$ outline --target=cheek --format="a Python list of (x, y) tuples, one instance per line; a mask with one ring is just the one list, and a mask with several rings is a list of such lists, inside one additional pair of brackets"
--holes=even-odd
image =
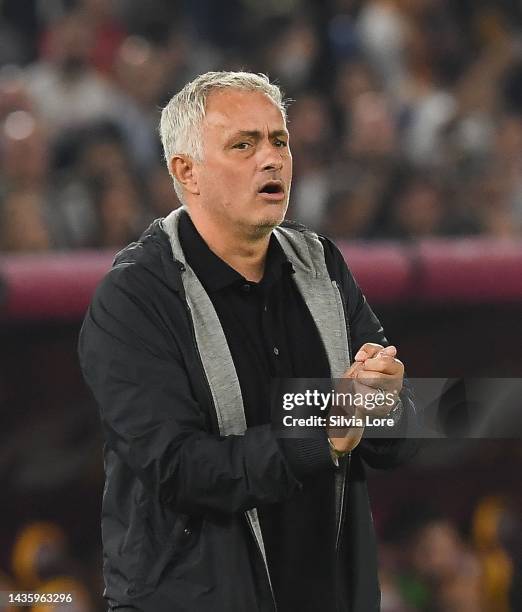
[(199, 180), (202, 193), (207, 193), (215, 199), (220, 199), (228, 204), (231, 195), (235, 198), (241, 194), (248, 195), (252, 190), (252, 178), (248, 172), (238, 163), (231, 163), (229, 164), (208, 164)]
[(292, 177), (293, 165), (293, 161), (292, 154), (289, 152), (284, 162), (284, 169), (285, 175), (288, 179)]
[(199, 190), (202, 195), (214, 198), (222, 191), (224, 181), (223, 180), (223, 174), (221, 169), (214, 164), (207, 162), (201, 167), (197, 177)]

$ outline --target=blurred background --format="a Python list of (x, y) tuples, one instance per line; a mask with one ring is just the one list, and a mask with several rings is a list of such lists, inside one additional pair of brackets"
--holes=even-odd
[[(62, 609), (72, 612), (103, 612), (99, 519), (103, 483), (102, 446), (96, 406), (82, 383), (75, 353), (80, 322), (93, 290), (119, 248), (138, 237), (149, 222), (179, 205), (162, 159), (157, 127), (161, 106), (190, 79), (203, 71), (241, 68), (268, 73), (293, 101), (288, 110), (295, 175), (289, 216), (335, 239), (412, 376), (521, 377), (522, 329), (522, 4), (513, 0), (0, 0), (0, 539), (0, 589), (75, 591), (75, 603)], [(384, 612), (505, 612), (522, 610), (521, 440), (451, 440), (430, 440), (412, 466), (390, 473), (370, 473), (373, 515), (379, 536)], [(33, 612), (60, 609), (35, 605)]]

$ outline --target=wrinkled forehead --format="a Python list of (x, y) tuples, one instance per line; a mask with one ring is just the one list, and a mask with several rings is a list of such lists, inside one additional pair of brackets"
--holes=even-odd
[(202, 126), (204, 134), (229, 134), (234, 131), (265, 131), (267, 128), (271, 131), (286, 130), (286, 122), (280, 108), (265, 93), (258, 91), (249, 91), (230, 89), (219, 89), (211, 92), (207, 98), (205, 115)]

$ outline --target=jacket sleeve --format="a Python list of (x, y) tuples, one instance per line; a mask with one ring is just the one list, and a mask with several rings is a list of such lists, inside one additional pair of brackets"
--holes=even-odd
[[(390, 344), (384, 333), (381, 323), (371, 308), (338, 249), (330, 240), (324, 238), (323, 243), (325, 250), (326, 263), (332, 277), (339, 282), (343, 293), (350, 336), (352, 356), (366, 343), (370, 342), (380, 344), (386, 347)], [(383, 469), (395, 467), (409, 460), (418, 452), (419, 444), (414, 434), (418, 429), (420, 416), (417, 412), (413, 399), (411, 387), (406, 377), (400, 395), (403, 406), (401, 417), (395, 427), (394, 438), (371, 438), (363, 437), (355, 452), (359, 452), (367, 464), (374, 468)], [(400, 359), (400, 342), (398, 348)]]
[[(290, 497), (301, 485), (294, 475), (296, 471), (268, 425), (247, 428), (244, 436), (221, 436), (210, 433), (207, 416), (194, 398), (182, 355), (173, 336), (160, 300), (152, 299), (146, 279), (147, 272), (136, 271), (137, 265), (115, 267), (107, 276), (98, 289), (84, 321), (80, 335), (79, 352), (83, 374), (99, 405), (106, 443), (142, 482), (144, 487), (161, 499), (188, 513), (213, 511), (225, 513), (235, 513), (263, 504), (278, 502)], [(320, 453), (312, 462), (315, 469), (330, 466), (329, 453)]]

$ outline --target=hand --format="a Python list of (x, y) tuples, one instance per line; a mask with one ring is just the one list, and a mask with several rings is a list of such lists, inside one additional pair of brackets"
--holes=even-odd
[[(385, 347), (375, 343), (366, 343), (356, 354), (352, 365), (347, 369), (342, 378), (346, 379), (348, 389), (338, 389), (342, 391), (352, 393), (360, 393), (366, 396), (374, 395), (377, 389), (398, 394), (402, 388), (404, 373), (404, 366), (401, 361), (395, 358), (398, 350), (393, 346)], [(339, 436), (339, 429), (328, 429), (330, 439), (336, 450), (346, 452), (355, 448), (360, 441), (364, 431), (364, 427), (348, 427), (341, 430), (343, 435)], [(365, 415), (378, 416), (386, 416), (394, 407), (386, 402), (383, 406), (376, 406), (371, 410), (360, 407), (350, 413), (338, 406), (333, 406), (329, 414), (336, 415), (345, 414), (363, 419)]]
[[(355, 372), (351, 373), (355, 380), (356, 391), (369, 395), (368, 389), (377, 389), (386, 393), (392, 393), (398, 397), (403, 385), (404, 369), (403, 363), (396, 358), (397, 350), (395, 346), (389, 346), (385, 348), (378, 344), (372, 343), (366, 343), (358, 352), (355, 357)], [(367, 416), (384, 417), (395, 407), (396, 401), (391, 404), (387, 401), (381, 406), (376, 406), (371, 409), (361, 409), (358, 415), (362, 417)], [(358, 383), (364, 385), (364, 390), (360, 391), (357, 387)]]
[(404, 365), (399, 359), (395, 358), (397, 351), (396, 346), (389, 346), (385, 348), (378, 344), (372, 343), (365, 343), (355, 356), (354, 363), (345, 373), (343, 377), (355, 378), (359, 382), (376, 389), (381, 389), (385, 391), (391, 391), (398, 394), (402, 389), (404, 374)]

